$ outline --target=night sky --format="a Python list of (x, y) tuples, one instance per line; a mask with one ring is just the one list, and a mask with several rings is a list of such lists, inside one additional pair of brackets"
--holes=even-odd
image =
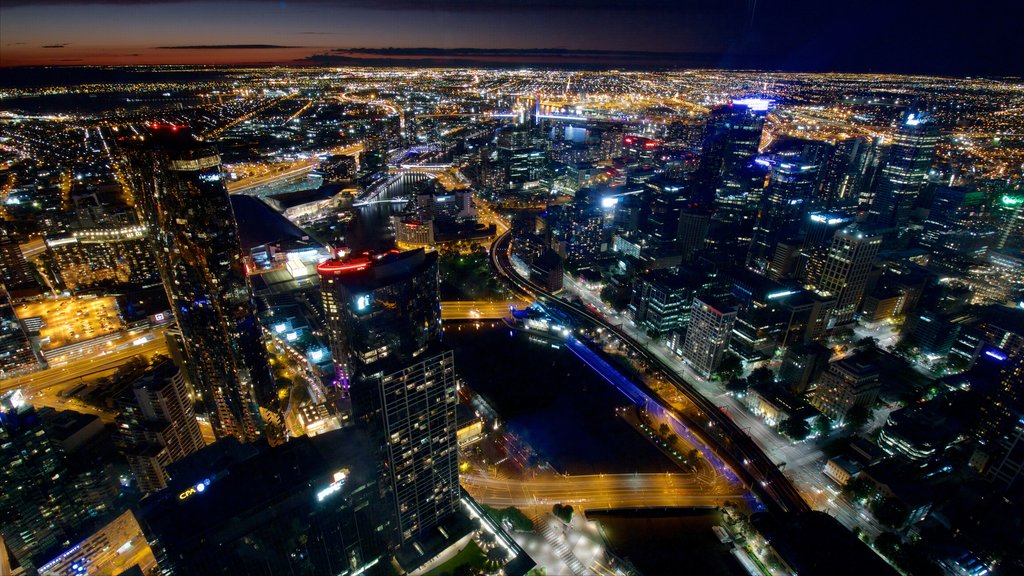
[(340, 48), (428, 47), (433, 48), (546, 48), (665, 52), (664, 64), (799, 70), (883, 71), (958, 74), (1022, 74), (1024, 63), (1020, 3), (1009, 0), (980, 0), (974, 3), (926, 2), (899, 0), (657, 0), (566, 0), (545, 3), (538, 0), (284, 0), (243, 0), (219, 2), (124, 0), (0, 0), (0, 66), (51, 64), (293, 63)]

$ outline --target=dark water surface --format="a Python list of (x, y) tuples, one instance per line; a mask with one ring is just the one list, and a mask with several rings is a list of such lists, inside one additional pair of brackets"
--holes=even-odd
[(744, 576), (746, 572), (738, 561), (729, 552), (730, 546), (721, 544), (712, 531), (711, 527), (722, 522), (720, 516), (716, 510), (696, 509), (692, 510), (650, 510), (631, 512), (608, 512), (600, 511), (589, 513), (587, 517), (599, 522), (613, 552), (629, 561), (646, 576), (674, 575), (703, 575)]
[(560, 471), (577, 474), (679, 471), (676, 467), (634, 429), (614, 414), (614, 408), (628, 405), (628, 400), (568, 350), (553, 347), (547, 342), (531, 341), (528, 335), (510, 332), (507, 328), (477, 328), (467, 323), (448, 323), (445, 330), (445, 339), (455, 350), (456, 371), (477, 392), (484, 396), (508, 425), (510, 430), (525, 440), (541, 457)]

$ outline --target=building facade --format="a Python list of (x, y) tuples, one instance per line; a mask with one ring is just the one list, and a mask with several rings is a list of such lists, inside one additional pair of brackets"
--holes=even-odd
[(737, 314), (736, 308), (724, 302), (708, 297), (695, 297), (691, 306), (690, 319), (681, 351), (683, 361), (704, 378), (708, 378), (718, 367), (729, 343)]
[(455, 514), (459, 498), (456, 409), (457, 401), (452, 353), (441, 345), (441, 324), (437, 254), (416, 250), (400, 253), (395, 251), (379, 256), (366, 255), (326, 261), (319, 266), (327, 323), (340, 384), (349, 390), (354, 421), (366, 423), (375, 432), (382, 465), (381, 476), (394, 507), (396, 543), (402, 543), (435, 526)]
[(881, 247), (883, 236), (864, 231), (854, 225), (835, 233), (821, 272), (821, 276), (816, 285), (816, 291), (820, 294), (834, 297), (836, 301), (832, 325), (839, 326), (851, 323), (859, 308), (865, 289), (873, 261)]
[(198, 395), (197, 400), (211, 420), (218, 437), (230, 435), (251, 441), (263, 432), (263, 417), (277, 414), (277, 397), (244, 267), (235, 218), (222, 177), (220, 158), (214, 146), (195, 139), (186, 127), (154, 125), (146, 139), (123, 141), (129, 186), (142, 223), (148, 228), (153, 254), (182, 336), (189, 377)]
[(154, 492), (167, 486), (166, 466), (177, 460), (201, 449), (206, 445), (195, 417), (194, 406), (189, 394), (183, 373), (170, 360), (152, 368), (132, 385), (119, 400), (120, 413), (118, 419), (122, 448), (141, 492), (146, 493)]

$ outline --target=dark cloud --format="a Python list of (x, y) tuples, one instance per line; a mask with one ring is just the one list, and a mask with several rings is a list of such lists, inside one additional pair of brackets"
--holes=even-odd
[(217, 44), (215, 45), (187, 45), (159, 46), (154, 48), (162, 50), (251, 50), (274, 49), (303, 48), (302, 46), (292, 46), (268, 44)]
[[(697, 14), (704, 13), (708, 14), (721, 13), (753, 6), (750, 0), (563, 0), (556, 1), (546, 0), (289, 0), (288, 4), (332, 6), (355, 8), (403, 11), (414, 10), (420, 11), (473, 12), (504, 11), (637, 11), (684, 12)], [(24, 6), (57, 5), (117, 5), (132, 6), (189, 3), (197, 0), (0, 0), (0, 8)], [(227, 3), (254, 3), (278, 4), (279, 0), (227, 0)]]
[(53, 44), (43, 45), (41, 47), (46, 49), (50, 49), (63, 48), (67, 46), (69, 44), (65, 43), (61, 43), (57, 44)]

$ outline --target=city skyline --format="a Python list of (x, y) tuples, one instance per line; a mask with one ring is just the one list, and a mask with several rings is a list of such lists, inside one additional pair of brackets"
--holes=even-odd
[[(235, 2), (52, 0), (41, 2), (6, 0), (0, 3), (0, 67), (153, 64), (237, 65), (241, 64), (344, 65), (430, 62), (443, 65), (638, 67), (673, 67), (782, 70), (972, 74), (1019, 74), (1020, 52), (1011, 43), (1014, 7), (1007, 1), (981, 10), (956, 11), (876, 0), (849, 8), (811, 0), (794, 2), (739, 0), (724, 2), (645, 0), (638, 2), (515, 3), (503, 0), (433, 2), (352, 0), (347, 2), (239, 0)], [(486, 56), (427, 52), (421, 49), (485, 49), (506, 51)], [(566, 50), (570, 54), (527, 54), (522, 50)], [(607, 23), (614, 22), (619, 31), (608, 31)], [(396, 46), (400, 53), (381, 51)]]
[[(1015, 78), (641, 68), (650, 51), (630, 51), (385, 49), (350, 53), (389, 66), (348, 66), (338, 52), (324, 66), (168, 66), (5, 68), (0, 74), (0, 488), (0, 572), (167, 575), (390, 574), (469, 576), (732, 574), (1003, 576), (1024, 571), (1024, 83)], [(449, 2), (440, 9), (501, 19), (510, 5)], [(629, 59), (629, 69), (589, 70), (582, 59)], [(530, 69), (508, 69), (476, 61), (531, 57)], [(181, 52), (232, 55), (198, 38)], [(555, 11), (527, 2), (525, 9), (559, 25)], [(196, 4), (169, 4), (181, 20), (195, 15)], [(681, 11), (654, 0), (639, 6), (664, 15)], [(577, 23), (601, 11), (625, 13), (601, 1)], [(152, 4), (87, 4), (89, 10)], [(837, 51), (862, 46), (836, 36)], [(276, 50), (260, 43), (240, 52)]]

